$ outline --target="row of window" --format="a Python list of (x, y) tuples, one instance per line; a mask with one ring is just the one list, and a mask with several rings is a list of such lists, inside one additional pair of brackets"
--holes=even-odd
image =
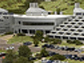
[(49, 23), (45, 22), (47, 23), (40, 22), (36, 23), (38, 22), (23, 22), (23, 25), (54, 25), (54, 23), (53, 22)]
[[(55, 38), (59, 38), (59, 39), (63, 38), (64, 39), (69, 39), (76, 40), (76, 39), (80, 40), (84, 40), (84, 38), (80, 37), (76, 38), (77, 37), (72, 37), (62, 36), (64, 37), (59, 36), (55, 36)], [(54, 38), (53, 36), (49, 36), (50, 38)]]
[[(36, 31), (34, 30), (30, 30), (24, 29), (20, 30), (21, 29), (18, 30), (20, 34), (22, 30), (22, 33), (26, 33), (35, 34)], [(51, 32), (49, 31), (51, 30), (46, 30), (45, 32), (46, 34)], [(38, 30), (41, 31), (43, 32), (43, 30)], [(17, 33), (17, 31), (14, 32)]]

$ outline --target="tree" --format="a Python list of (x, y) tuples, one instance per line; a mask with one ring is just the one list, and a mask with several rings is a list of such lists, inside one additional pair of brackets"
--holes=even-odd
[(35, 46), (38, 46), (39, 42), (38, 39), (34, 38), (33, 41)]
[(37, 39), (41, 41), (43, 37), (43, 32), (41, 31), (36, 31), (35, 36)]
[(28, 59), (28, 61), (32, 54), (31, 51), (27, 46), (23, 45), (24, 46), (20, 46), (19, 49), (19, 56), (27, 57)]
[(16, 58), (18, 56), (16, 56), (14, 51), (13, 50), (9, 50), (8, 49), (7, 54), (4, 60), (3, 59), (3, 63), (13, 63), (13, 62)]
[(43, 57), (47, 57), (48, 55), (48, 51), (47, 53), (46, 48), (42, 48), (41, 52), (40, 53), (41, 56)]
[(21, 56), (17, 58), (14, 62), (15, 63), (34, 63), (31, 61), (27, 61), (29, 60), (25, 57)]
[(60, 10), (61, 12), (60, 8), (57, 8), (56, 12), (57, 10), (57, 14), (60, 14)]

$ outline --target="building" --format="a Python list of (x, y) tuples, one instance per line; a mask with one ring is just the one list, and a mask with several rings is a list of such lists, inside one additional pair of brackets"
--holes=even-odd
[[(11, 16), (8, 12), (4, 12), (7, 14), (3, 14), (2, 13), (1, 18), (3, 21), (2, 23), (1, 21), (1, 25), (4, 25), (2, 27), (4, 28), (3, 32), (5, 33), (6, 32), (11, 31), (15, 33), (25, 33), (29, 35), (35, 34), (36, 31), (39, 30), (43, 31), (44, 34), (50, 33), (51, 29), (52, 30), (61, 23), (66, 20), (69, 16), (67, 15), (48, 15), (48, 12), (43, 9), (42, 9), (38, 7), (38, 3), (30, 3), (30, 6), (28, 10), (27, 10), (25, 15), (18, 15), (14, 14), (12, 15), (11, 13)], [(1, 29), (0, 32), (2, 29), (1, 27)]]
[(51, 33), (48, 34), (49, 37), (54, 38), (66, 39), (70, 40), (68, 39), (75, 40), (82, 40), (83, 42), (84, 38), (84, 9), (80, 8), (79, 3), (75, 3), (75, 7), (73, 11), (73, 15), (67, 19), (67, 20), (60, 24), (58, 25), (60, 26), (56, 26), (55, 29), (52, 30)]
[(5, 33), (11, 31), (15, 33), (24, 33), (28, 35), (32, 35), (35, 34), (36, 31), (39, 30), (43, 32), (43, 33), (48, 35), (49, 37), (54, 38), (66, 39), (70, 40), (68, 39), (77, 40), (84, 40), (84, 11), (81, 7), (80, 9), (79, 3), (75, 3), (75, 7), (73, 11), (73, 15), (54, 15), (56, 14), (52, 15), (48, 15), (48, 12), (43, 9), (42, 9), (38, 7), (38, 3), (30, 3), (30, 6), (28, 10), (27, 10), (25, 15), (19, 15), (8, 13), (8, 11), (4, 9), (0, 8), (0, 33)]

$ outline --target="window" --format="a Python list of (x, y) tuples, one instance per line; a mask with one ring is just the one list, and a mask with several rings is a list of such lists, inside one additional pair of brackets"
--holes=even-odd
[(74, 26), (75, 28), (79, 28), (79, 26)]
[(77, 22), (80, 20), (75, 20)]
[(23, 25), (54, 25), (54, 23), (53, 22), (49, 23), (39, 22), (23, 22)]
[(65, 32), (59, 32), (59, 34), (63, 34)]
[(76, 13), (76, 15), (81, 15), (81, 13)]
[(82, 25), (84, 23), (79, 23), (77, 24)]
[(84, 33), (80, 34), (83, 36), (84, 36)]
[(70, 28), (73, 26), (69, 25), (66, 27)]
[(74, 35), (80, 35), (78, 33), (74, 33)]
[(30, 30), (30, 34), (35, 34), (35, 30)]
[(69, 29), (64, 29), (62, 30), (67, 31)]
[(84, 26), (80, 27), (83, 28), (84, 28)]
[(84, 38), (79, 37), (78, 40), (84, 40)]
[(18, 23), (21, 24), (20, 20)]
[(55, 38), (57, 38), (61, 39), (61, 37), (59, 36), (55, 36)]
[(8, 19), (8, 17), (6, 16), (2, 16), (5, 18), (3, 19)]
[(78, 29), (80, 30), (77, 31), (82, 32), (83, 30)]
[(71, 31), (75, 31), (75, 29), (71, 29)]
[(21, 31), (24, 33), (28, 33), (28, 31), (24, 29)]
[(70, 39), (72, 39), (76, 40), (76, 37), (70, 37)]
[(46, 30), (46, 34), (49, 33), (51, 32), (48, 30)]
[(60, 25), (60, 27), (64, 27), (64, 25)]
[(74, 25), (75, 23), (74, 22), (70, 23)]
[(52, 32), (54, 34), (57, 32)]
[(72, 19), (75, 19), (75, 16), (73, 16)]
[(66, 33), (67, 35), (71, 35), (71, 33)]
[(59, 29), (61, 28), (56, 28), (57, 31), (61, 30)]
[(54, 37), (49, 35), (49, 36), (47, 37), (52, 38)]
[(63, 35), (63, 39), (68, 39), (68, 37), (64, 36)]
[(82, 17), (79, 17), (79, 19), (82, 19)]

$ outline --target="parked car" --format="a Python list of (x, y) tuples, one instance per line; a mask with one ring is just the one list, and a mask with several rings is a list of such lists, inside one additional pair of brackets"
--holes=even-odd
[(6, 56), (6, 53), (5, 52), (1, 52), (0, 55), (0, 57)]
[(26, 46), (33, 44), (30, 42), (24, 42), (23, 45), (28, 45)]

